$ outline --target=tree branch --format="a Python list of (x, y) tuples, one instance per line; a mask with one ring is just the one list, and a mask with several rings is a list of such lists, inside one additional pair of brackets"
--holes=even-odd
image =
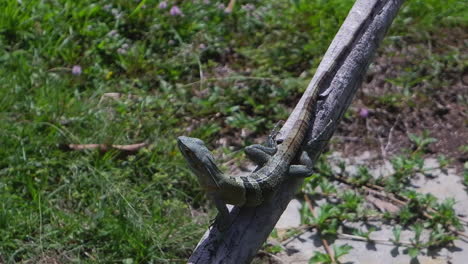
[[(332, 73), (327, 83), (330, 89), (326, 98), (315, 106), (315, 117), (304, 142), (307, 152), (312, 160), (316, 160), (332, 135), (343, 114), (348, 107), (362, 80), (374, 53), (394, 18), (403, 0), (357, 0), (326, 53), (314, 77), (309, 85), (315, 85), (319, 76), (328, 69), (331, 63), (338, 63), (339, 67), (337, 71)], [(296, 191), (302, 185), (302, 179), (287, 179), (271, 199), (256, 207), (233, 207), (230, 213), (233, 223), (230, 228), (222, 233), (214, 227), (209, 228), (197, 246), (189, 260), (189, 263), (249, 263), (265, 241)], [(298, 111), (294, 111), (286, 122), (281, 131), (283, 135), (292, 128), (291, 120)], [(337, 57), (337, 52), (341, 52), (343, 45), (351, 44), (344, 56)], [(312, 138), (312, 142), (306, 145)]]

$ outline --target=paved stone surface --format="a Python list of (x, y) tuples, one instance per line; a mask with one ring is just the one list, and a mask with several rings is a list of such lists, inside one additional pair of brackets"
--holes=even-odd
[[(430, 193), (441, 200), (452, 198), (456, 200), (455, 208), (456, 212), (464, 217), (463, 218), (468, 221), (468, 193), (463, 183), (461, 176), (455, 174), (455, 169), (448, 169), (446, 173), (438, 170), (432, 173), (431, 177), (426, 177), (423, 175), (419, 175), (411, 181), (417, 191), (423, 193)], [(433, 168), (438, 166), (436, 159), (426, 159), (424, 168)], [(466, 263), (468, 264), (468, 258)]]
[[(445, 248), (429, 252), (425, 251), (415, 260), (411, 260), (404, 247), (397, 248), (393, 245), (384, 242), (371, 244), (363, 241), (355, 241), (345, 237), (341, 237), (332, 243), (338, 245), (348, 244), (354, 248), (341, 259), (342, 263), (371, 264), (438, 264), (442, 263), (459, 264), (468, 264), (468, 241), (456, 240), (453, 248)], [(462, 219), (468, 221), (468, 192), (462, 182), (461, 176), (455, 174), (454, 170), (450, 169), (444, 172), (439, 170), (432, 170), (429, 176), (419, 175), (412, 180), (412, 186), (420, 193), (430, 193), (440, 199), (454, 198), (456, 202), (455, 209)], [(307, 232), (284, 245), (286, 250), (277, 255), (285, 263), (306, 264), (316, 251), (324, 252), (319, 238), (315, 232)], [(299, 200), (293, 200), (278, 223), (277, 228), (287, 228), (300, 226), (300, 211), (301, 206)], [(370, 235), (372, 239), (386, 241), (393, 238), (393, 226), (385, 225), (379, 222), (370, 223), (378, 229)], [(357, 164), (362, 164), (374, 158), (372, 154), (366, 153), (354, 159), (344, 159), (337, 154), (332, 155), (332, 159), (344, 160), (348, 164), (355, 164), (346, 166), (350, 172), (357, 170)], [(386, 162), (380, 167), (376, 167), (372, 169), (374, 177), (390, 174), (392, 170), (390, 163)], [(409, 230), (403, 230), (401, 234), (401, 242), (409, 241), (415, 235)], [(438, 166), (437, 160), (428, 158), (425, 162), (425, 168), (433, 168)], [(361, 223), (350, 223), (345, 226), (366, 230), (366, 226)], [(422, 234), (423, 239), (428, 236), (428, 230)], [(464, 228), (468, 230), (466, 222)]]
[(300, 224), (301, 218), (299, 213), (302, 206), (301, 202), (297, 199), (293, 199), (288, 205), (288, 206), (279, 220), (276, 225), (276, 228), (281, 229), (298, 227)]

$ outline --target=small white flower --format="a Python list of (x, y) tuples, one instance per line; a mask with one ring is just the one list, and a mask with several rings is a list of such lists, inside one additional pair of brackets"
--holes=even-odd
[(72, 68), (72, 74), (77, 76), (81, 75), (82, 71), (82, 69), (80, 65), (74, 65)]
[(167, 8), (168, 5), (166, 1), (163, 1), (159, 3), (158, 8), (163, 9)]

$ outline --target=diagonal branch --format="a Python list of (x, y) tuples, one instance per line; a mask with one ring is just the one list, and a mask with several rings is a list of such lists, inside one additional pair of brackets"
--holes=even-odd
[[(332, 135), (342, 116), (350, 104), (353, 97), (361, 83), (365, 73), (374, 53), (404, 0), (357, 0), (323, 58), (310, 85), (316, 85), (319, 77), (323, 75), (330, 65), (336, 63), (336, 72), (326, 73), (329, 77), (326, 84), (334, 89), (327, 89), (326, 98), (315, 107), (315, 117), (303, 145), (312, 161), (316, 160)], [(265, 241), (296, 191), (302, 185), (302, 179), (287, 179), (269, 200), (257, 207), (235, 207), (229, 212), (233, 222), (229, 229), (222, 232), (213, 227), (207, 231), (197, 246), (189, 260), (189, 263), (249, 263)], [(299, 112), (294, 110), (283, 127), (279, 139), (291, 129), (292, 121)], [(295, 109), (304, 107), (299, 102)]]

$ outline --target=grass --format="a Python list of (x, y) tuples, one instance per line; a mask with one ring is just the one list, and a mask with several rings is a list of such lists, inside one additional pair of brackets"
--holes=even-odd
[[(11, 263), (37, 262), (49, 258), (64, 262), (93, 263), (97, 262), (154, 263), (184, 262), (208, 224), (212, 210), (176, 148), (176, 135), (190, 135), (212, 142), (221, 135), (238, 135), (243, 128), (255, 135), (261, 135), (278, 120), (287, 118), (287, 106), (304, 90), (317, 65), (353, 1), (273, 1), (255, 2), (254, 9), (242, 8), (248, 1), (239, 1), (233, 14), (225, 14), (217, 2), (189, 1), (178, 2), (184, 16), (170, 16), (169, 9), (174, 3), (163, 9), (158, 8), (159, 1), (93, 1), (89, 0), (25, 1), (8, 0), (0, 6), (0, 225), (0, 262)], [(466, 8), (461, 1), (408, 1), (388, 37), (430, 33), (444, 27), (466, 25)], [(79, 143), (131, 144), (149, 141), (152, 146), (123, 159), (117, 152), (63, 151), (62, 144)], [(103, 97), (108, 92), (137, 95), (131, 98), (116, 100)], [(71, 74), (74, 66), (81, 66), (81, 74)], [(242, 138), (248, 144), (252, 139)]]

